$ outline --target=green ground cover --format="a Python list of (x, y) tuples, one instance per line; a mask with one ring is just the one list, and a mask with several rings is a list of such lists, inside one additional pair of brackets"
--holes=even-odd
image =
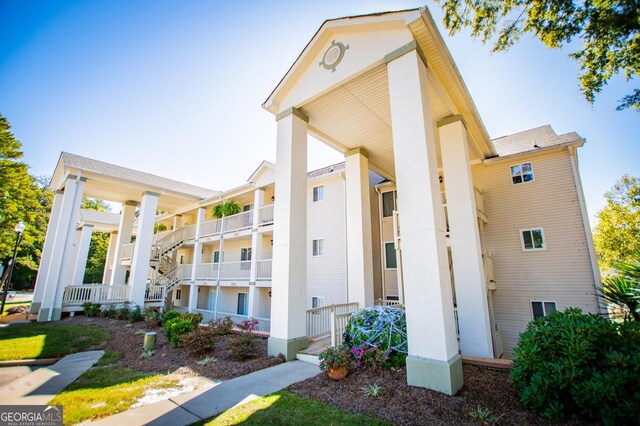
[(91, 326), (48, 324), (18, 324), (0, 328), (0, 361), (39, 358), (54, 358), (89, 349), (111, 338), (111, 333), (104, 328)]
[(296, 425), (315, 426), (338, 425), (359, 425), (368, 426), (389, 425), (389, 423), (362, 415), (349, 412), (336, 407), (296, 395), (287, 391), (281, 391), (257, 399), (253, 401), (227, 411), (207, 422), (205, 426), (215, 426), (240, 424), (247, 425), (265, 425), (272, 424), (298, 426)]

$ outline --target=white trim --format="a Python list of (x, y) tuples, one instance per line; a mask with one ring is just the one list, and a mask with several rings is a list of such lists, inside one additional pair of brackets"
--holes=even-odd
[[(523, 228), (519, 229), (519, 236), (521, 244), (521, 249), (523, 252), (540, 251), (547, 251), (547, 245), (544, 231), (544, 227), (531, 227), (529, 228)], [(523, 232), (528, 231), (530, 232), (535, 231), (539, 230), (542, 235), (542, 240), (543, 248), (535, 248), (535, 244), (533, 241), (533, 234), (532, 237), (532, 242), (534, 246), (533, 248), (525, 248), (524, 240), (523, 236)]]
[(391, 240), (392, 241), (383, 241), (383, 269), (387, 271), (397, 271), (398, 268), (388, 268), (387, 265), (387, 257), (386, 244), (392, 244), (394, 247), (394, 252), (396, 252), (396, 264), (397, 266), (398, 262), (397, 250), (395, 246), (395, 241)]
[[(311, 296), (311, 305), (312, 309), (316, 308), (325, 307), (326, 305), (326, 298), (323, 296)], [(313, 304), (313, 299), (316, 299), (317, 301), (317, 306), (314, 307)], [(321, 300), (321, 304), (320, 302)]]
[(176, 291), (175, 300), (181, 300), (182, 293), (182, 289), (180, 288), (176, 288)]
[[(532, 161), (524, 161), (522, 162), (517, 164), (513, 164), (509, 166), (509, 174), (512, 185), (519, 185), (527, 183), (531, 183), (535, 181), (535, 174)], [(531, 170), (532, 178), (529, 182), (524, 180), (524, 176), (522, 172), (522, 166), (525, 164), (530, 164), (531, 166)], [(522, 181), (518, 183), (513, 182), (513, 175), (512, 168), (517, 166), (521, 167), (520, 168), (520, 175), (522, 179)]]
[[(325, 200), (325, 186), (324, 184), (320, 184), (312, 187), (312, 202), (315, 203), (324, 202)], [(318, 192), (318, 198), (316, 201), (315, 196), (316, 192), (316, 188), (318, 189), (317, 194)], [(322, 188), (321, 194), (322, 196), (320, 199), (320, 189), (318, 188)]]
[[(249, 307), (249, 293), (247, 292), (239, 292), (237, 293), (236, 304), (236, 315), (248, 315)], [(238, 312), (238, 304), (240, 297), (241, 293), (245, 295), (244, 300), (244, 307), (246, 311), (247, 312), (242, 313)], [(217, 305), (217, 301), (216, 299), (216, 303)]]
[(556, 309), (557, 312), (558, 310), (558, 305), (556, 301), (552, 300), (530, 300), (529, 303), (530, 311), (532, 319), (536, 319), (533, 310), (533, 304), (534, 302), (541, 303), (542, 305), (543, 312), (543, 316), (547, 316), (548, 314), (545, 307), (545, 303), (553, 303)]
[[(325, 243), (325, 239), (323, 238), (314, 238), (316, 239), (312, 239), (312, 257), (321, 257), (325, 256), (326, 250)], [(314, 245), (316, 241), (322, 241), (322, 253), (316, 254), (315, 255), (314, 249)], [(318, 248), (319, 250), (320, 246), (318, 243)], [(317, 251), (320, 252), (320, 250)]]

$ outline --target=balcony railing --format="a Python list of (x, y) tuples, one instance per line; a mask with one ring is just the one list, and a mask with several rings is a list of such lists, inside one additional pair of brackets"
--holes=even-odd
[(160, 302), (164, 301), (165, 295), (165, 291), (166, 287), (162, 285), (148, 285), (145, 291), (145, 302)]
[(124, 285), (114, 285), (90, 284), (92, 285), (68, 286), (64, 288), (62, 306), (79, 306), (86, 302), (103, 304), (108, 303), (121, 303), (127, 301), (129, 298), (130, 286)]
[(356, 312), (359, 308), (359, 304), (356, 302), (354, 303), (348, 303), (315, 308), (306, 311), (306, 321), (307, 337), (311, 339), (330, 334), (332, 325), (331, 318), (331, 314), (344, 314)]
[(206, 237), (220, 234), (222, 225), (222, 219), (216, 219), (201, 223), (200, 228), (200, 237)]
[(270, 206), (266, 206), (259, 209), (259, 226), (271, 224), (274, 222), (274, 205), (268, 205)]
[(195, 275), (194, 279), (199, 280), (216, 280), (218, 276), (218, 263), (202, 263), (200, 264), (196, 264), (195, 269)]
[(234, 262), (222, 262), (221, 267), (220, 278), (227, 280), (248, 280), (250, 276), (251, 261), (238, 261)]
[(126, 244), (122, 245), (120, 260), (128, 260), (132, 259), (135, 243), (128, 243), (130, 244)]
[(265, 259), (263, 260), (258, 260), (256, 263), (256, 280), (267, 280), (271, 279), (272, 275), (272, 259)]
[(253, 211), (248, 211), (240, 213), (224, 218), (224, 231), (227, 232), (237, 231), (242, 229), (251, 228), (253, 225)]

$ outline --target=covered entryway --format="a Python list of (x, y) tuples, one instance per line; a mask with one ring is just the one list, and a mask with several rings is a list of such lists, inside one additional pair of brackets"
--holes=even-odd
[(277, 120), (276, 188), (278, 192), (274, 219), (272, 324), (268, 350), (273, 356), (283, 352), (289, 360), (307, 344), (305, 320), (306, 256), (309, 249), (306, 233), (306, 180), (307, 134), (311, 135), (345, 154), (346, 166), (348, 273), (348, 302), (358, 302), (361, 308), (373, 305), (373, 280), (370, 193), (367, 175), (369, 169), (396, 182), (400, 214), (403, 275), (408, 335), (407, 379), (409, 384), (426, 387), (450, 394), (456, 393), (462, 386), (462, 367), (457, 345), (445, 221), (442, 205), (440, 176), (444, 177), (449, 215), (450, 238), (463, 355), (493, 357), (490, 321), (470, 163), (495, 155), (494, 149), (449, 53), (426, 8), (326, 21), (263, 105)]

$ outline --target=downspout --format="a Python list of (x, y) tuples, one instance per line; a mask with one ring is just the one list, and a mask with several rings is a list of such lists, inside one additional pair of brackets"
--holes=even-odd
[(577, 194), (586, 238), (589, 255), (590, 257), (594, 281), (599, 312), (604, 314), (605, 310), (598, 294), (598, 290), (602, 288), (601, 276), (596, 256), (586, 205), (583, 189), (581, 182), (577, 165), (577, 154), (575, 146), (572, 145), (567, 147), (569, 152), (569, 156)]
[(348, 277), (348, 249), (347, 226), (347, 203), (346, 180), (346, 172), (342, 170), (339, 174), (343, 181), (343, 189), (344, 211), (343, 217), (344, 221), (344, 237), (345, 257), (344, 255), (345, 263), (345, 299), (348, 304), (349, 301), (349, 294), (348, 290), (349, 286)]
[(384, 251), (385, 249), (383, 240), (382, 235), (382, 212), (382, 198), (380, 190), (377, 186), (373, 186), (375, 190), (378, 195), (378, 211), (379, 233), (378, 237), (380, 242), (381, 268), (381, 272), (382, 278), (381, 282), (382, 286), (382, 295), (381, 299), (384, 300), (386, 295), (385, 271), (385, 267), (384, 263), (385, 259), (385, 255)]
[(221, 270), (223, 266), (224, 240), (224, 235), (225, 215), (223, 214), (221, 218), (221, 229), (220, 233), (219, 254), (218, 271), (216, 285), (216, 301), (214, 309), (214, 320), (217, 320), (217, 315), (219, 303), (220, 288)]

